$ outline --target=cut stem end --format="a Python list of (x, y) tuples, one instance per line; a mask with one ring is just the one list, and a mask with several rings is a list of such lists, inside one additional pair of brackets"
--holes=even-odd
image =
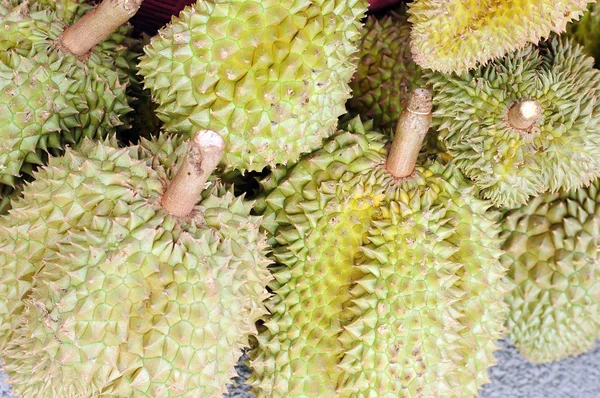
[(507, 117), (509, 123), (513, 128), (525, 130), (531, 127), (539, 118), (541, 116), (542, 110), (541, 106), (537, 100), (524, 100), (513, 104), (509, 109)]
[(210, 176), (218, 165), (224, 153), (225, 143), (222, 137), (216, 132), (209, 130), (200, 130), (192, 139), (189, 144), (188, 152), (182, 164), (174, 178), (168, 185), (162, 199), (162, 205), (165, 210), (174, 216), (179, 217), (186, 217), (192, 212)]
[(415, 89), (412, 94), (407, 106), (402, 112), (399, 118), (396, 129), (395, 137), (390, 150), (386, 163), (386, 168), (394, 177), (399, 178), (406, 177), (412, 174), (415, 168), (419, 152), (432, 120), (432, 95), (430, 91), (425, 89)]
[(59, 44), (62, 48), (67, 50), (79, 57), (84, 57), (97, 44), (102, 41), (123, 24), (127, 22), (138, 10), (143, 0), (104, 0), (97, 7), (89, 11), (74, 24), (66, 28), (59, 38)]

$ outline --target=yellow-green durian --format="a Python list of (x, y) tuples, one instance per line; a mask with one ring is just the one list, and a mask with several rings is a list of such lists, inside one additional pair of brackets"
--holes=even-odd
[(592, 348), (600, 337), (600, 179), (586, 187), (555, 194), (547, 193), (531, 199), (527, 205), (507, 212), (503, 217), (501, 237), (504, 241), (503, 248), (507, 253), (500, 260), (509, 270), (507, 278), (511, 290), (505, 298), (510, 308), (507, 323), (508, 336), (524, 356), (534, 362), (548, 362), (584, 353)]
[(435, 111), (433, 121), (440, 142), (454, 159), (458, 168), (480, 188), (483, 196), (497, 206), (515, 207), (525, 204), (530, 197), (549, 191), (565, 190), (587, 185), (600, 176), (600, 71), (593, 68), (594, 60), (585, 54), (581, 46), (566, 38), (554, 37), (538, 46), (530, 45), (488, 65), (461, 75), (447, 75), (429, 72), (427, 77), (434, 90)]
[(125, 93), (128, 82), (127, 74), (131, 64), (131, 52), (128, 47), (132, 40), (127, 37), (131, 28), (126, 26), (120, 28), (82, 57), (72, 54), (61, 41), (63, 31), (76, 17), (80, 6), (89, 11), (91, 6), (65, 0), (60, 2), (7, 0), (1, 0), (0, 5), (0, 118), (0, 183), (13, 186), (23, 173), (30, 173), (34, 167), (44, 163), (48, 150), (55, 154), (67, 145), (77, 145), (85, 136), (93, 139), (104, 137), (126, 121), (126, 115), (130, 110)]
[(355, 68), (356, 43), (360, 37), (360, 21), (368, 7), (365, 0), (338, 1), (326, 0), (267, 0), (203, 0), (185, 9), (151, 40), (140, 63), (140, 72), (158, 105), (157, 112), (168, 131), (187, 133), (198, 128), (208, 128), (221, 134), (226, 141), (227, 151), (222, 162), (226, 169), (252, 170), (259, 171), (266, 167), (297, 162), (301, 154), (320, 148), (323, 139), (335, 133), (338, 116), (346, 112), (344, 105), (350, 94), (349, 83)]
[(340, 130), (326, 142), (323, 148), (305, 157), (294, 166), (267, 197), (264, 226), (274, 239), (274, 257), (278, 263), (271, 286), (274, 295), (267, 303), (270, 314), (251, 353), (252, 374), (249, 381), (257, 397), (369, 397), (402, 396), (474, 397), (481, 385), (487, 381), (487, 368), (495, 363), (496, 340), (501, 337), (505, 311), (501, 281), (505, 270), (498, 260), (500, 255), (496, 214), (488, 211), (489, 205), (473, 196), (473, 189), (454, 166), (431, 161), (418, 165), (408, 177), (396, 178), (385, 168), (389, 142), (386, 136), (373, 131), (371, 122), (363, 123), (355, 117), (346, 131)]
[(461, 73), (487, 63), (508, 53), (522, 48), (529, 43), (537, 44), (540, 40), (548, 37), (553, 32), (559, 33), (564, 31), (568, 22), (578, 19), (593, 0), (416, 0), (409, 4), (410, 21), (413, 25), (411, 35), (413, 57), (416, 63), (425, 68), (446, 73), (456, 72)]
[(173, 212), (165, 203), (177, 169), (183, 169), (182, 159), (188, 151), (192, 159), (204, 158), (179, 137), (168, 138), (164, 135), (151, 142), (143, 140), (139, 146), (118, 148), (114, 140), (99, 143), (86, 140), (78, 150), (68, 149), (63, 157), (51, 158), (48, 166), (35, 173), (36, 180), (25, 187), (22, 198), (16, 201), (9, 217), (0, 218), (0, 291), (3, 301), (0, 311), (0, 357), (14, 392), (20, 396), (41, 398), (124, 397), (221, 397), (232, 374), (241, 349), (248, 345), (248, 336), (256, 332), (255, 323), (266, 311), (262, 303), (268, 296), (265, 286), (272, 278), (267, 268), (267, 239), (259, 229), (261, 218), (250, 215), (252, 204), (234, 195), (213, 178), (199, 196), (191, 195), (190, 210), (185, 216)]

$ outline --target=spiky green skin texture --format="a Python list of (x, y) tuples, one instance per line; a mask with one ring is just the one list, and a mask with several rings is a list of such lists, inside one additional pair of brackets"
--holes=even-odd
[(339, 131), (318, 151), (300, 161), (267, 198), (264, 227), (275, 237), (274, 255), (279, 264), (271, 287), (275, 294), (267, 304), (271, 314), (251, 354), (252, 375), (250, 381), (257, 397), (287, 397), (474, 396), (479, 386), (487, 380), (487, 367), (494, 364), (495, 341), (501, 337), (505, 310), (502, 281), (504, 270), (499, 261), (498, 226), (488, 204), (472, 196), (472, 190), (456, 170), (431, 161), (419, 167), (406, 179), (396, 180), (383, 167), (387, 154), (385, 138), (354, 118), (350, 126), (351, 132)]
[(575, 21), (567, 26), (567, 35), (573, 38), (577, 42), (583, 46), (585, 53), (594, 58), (596, 62), (596, 66), (600, 65), (600, 3), (597, 2), (590, 5), (584, 15), (577, 21)]
[(158, 104), (157, 114), (164, 121), (166, 130), (188, 133), (199, 128), (211, 129), (221, 134), (227, 144), (222, 164), (228, 169), (261, 171), (264, 167), (296, 162), (301, 154), (317, 149), (325, 138), (334, 133), (338, 117), (345, 112), (344, 104), (351, 94), (348, 85), (354, 71), (354, 56), (357, 51), (356, 43), (360, 37), (359, 29), (368, 3), (363, 0), (337, 2), (329, 0), (274, 1), (242, 0), (208, 0), (187, 8), (153, 38), (140, 62), (140, 72)]
[(556, 194), (545, 194), (533, 199), (525, 206), (506, 212), (502, 224), (505, 254), (501, 259), (503, 264), (510, 269), (507, 278), (511, 290), (506, 298), (509, 308), (509, 316), (507, 320), (507, 330), (510, 338), (525, 357), (535, 362), (548, 362), (580, 354), (592, 348), (600, 335), (600, 181), (596, 181), (587, 187)]
[(553, 32), (560, 33), (564, 31), (567, 23), (580, 17), (594, 0), (567, 0), (558, 2), (551, 0), (418, 0), (409, 4), (409, 19), (412, 24), (411, 39), (413, 58), (421, 67), (445, 73), (462, 73), (522, 48), (529, 43), (537, 44), (541, 39), (546, 38)]
[[(539, 47), (529, 46), (487, 66), (459, 76), (428, 74), (434, 93), (434, 111), (433, 125), (437, 130), (439, 139), (458, 166), (481, 190), (483, 196), (498, 206), (514, 207), (525, 204), (529, 197), (548, 191), (566, 190), (588, 184), (600, 175), (600, 71), (593, 69), (593, 59), (583, 53), (582, 47), (566, 39), (553, 38)], [(525, 100), (536, 100), (542, 108), (541, 116), (529, 129), (517, 129), (509, 121), (507, 115), (512, 104)]]
[(24, 197), (16, 202), (10, 216), (0, 219), (0, 292), (4, 300), (0, 312), (0, 339), (4, 368), (16, 394), (34, 397), (206, 397), (222, 395), (232, 375), (241, 348), (248, 345), (248, 336), (256, 332), (255, 323), (266, 311), (262, 303), (268, 295), (265, 286), (271, 279), (266, 256), (267, 244), (264, 233), (259, 230), (260, 217), (250, 216), (251, 205), (213, 181), (212, 188), (203, 192), (201, 201), (187, 219), (176, 218), (167, 213), (160, 204), (165, 182), (176, 170), (176, 162), (186, 151), (186, 146), (161, 137), (158, 142), (143, 142), (141, 146), (117, 149), (115, 143), (84, 143), (79, 151), (68, 149), (64, 157), (51, 159), (49, 166), (36, 173), (36, 180), (24, 189)]
[(61, 150), (66, 144), (77, 145), (84, 137), (101, 138), (125, 121), (125, 115), (130, 111), (125, 94), (131, 56), (128, 48), (127, 27), (122, 28), (94, 48), (87, 59), (80, 59), (55, 44), (68, 22), (60, 20), (51, 8), (45, 9), (38, 3), (21, 3), (17, 0), (3, 0), (0, 4), (0, 23), (3, 28), (0, 32), (0, 183), (13, 185), (22, 172), (30, 173), (34, 166), (44, 163), (47, 152)]
[(59, 19), (67, 24), (72, 24), (89, 10), (93, 7), (85, 0), (30, 0), (31, 2), (39, 4), (44, 9), (50, 9), (54, 11)]
[(359, 45), (359, 58), (358, 67), (350, 83), (352, 91), (352, 96), (346, 104), (350, 117), (359, 116), (369, 120), (373, 120), (374, 126), (378, 131), (394, 129), (401, 112), (405, 108), (411, 91), (416, 88), (423, 87), (424, 82), (421, 78), (421, 68), (415, 64), (411, 57), (410, 46), (410, 26), (404, 14), (393, 12), (382, 18), (368, 17), (363, 28), (363, 35)]

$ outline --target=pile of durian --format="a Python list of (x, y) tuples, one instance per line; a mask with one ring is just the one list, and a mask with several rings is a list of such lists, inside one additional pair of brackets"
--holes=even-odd
[(17, 397), (219, 397), (226, 391), (242, 348), (250, 346), (251, 390), (258, 397), (475, 397), (488, 378), (498, 340), (508, 337), (531, 362), (549, 362), (586, 352), (600, 336), (600, 69), (600, 5), (591, 0), (419, 0), (373, 15), (365, 0), (197, 0), (149, 39), (136, 36), (128, 22), (144, 0), (105, 0), (95, 7), (82, 0), (0, 0), (0, 212), (0, 361)]

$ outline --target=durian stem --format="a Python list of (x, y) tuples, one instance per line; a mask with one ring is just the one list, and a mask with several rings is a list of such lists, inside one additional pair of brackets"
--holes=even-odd
[(415, 89), (412, 94), (407, 106), (402, 112), (397, 123), (395, 135), (386, 163), (386, 168), (394, 177), (399, 178), (410, 176), (415, 168), (419, 152), (432, 120), (432, 97), (431, 92), (425, 89)]
[(192, 212), (205, 186), (208, 179), (219, 163), (224, 153), (225, 143), (223, 139), (218, 133), (208, 130), (201, 130), (190, 140), (188, 153), (184, 159), (182, 165), (173, 179), (168, 185), (163, 196), (162, 201), (163, 208), (172, 215), (179, 217), (186, 217)]
[(535, 100), (523, 100), (525, 101), (518, 102), (512, 105), (508, 112), (507, 119), (513, 128), (525, 130), (532, 126), (539, 118), (542, 110), (540, 104)]
[(97, 7), (89, 11), (74, 24), (66, 28), (59, 38), (59, 43), (66, 49), (78, 56), (85, 56), (97, 44), (103, 40), (123, 24), (127, 22), (138, 10), (143, 0), (103, 0)]

